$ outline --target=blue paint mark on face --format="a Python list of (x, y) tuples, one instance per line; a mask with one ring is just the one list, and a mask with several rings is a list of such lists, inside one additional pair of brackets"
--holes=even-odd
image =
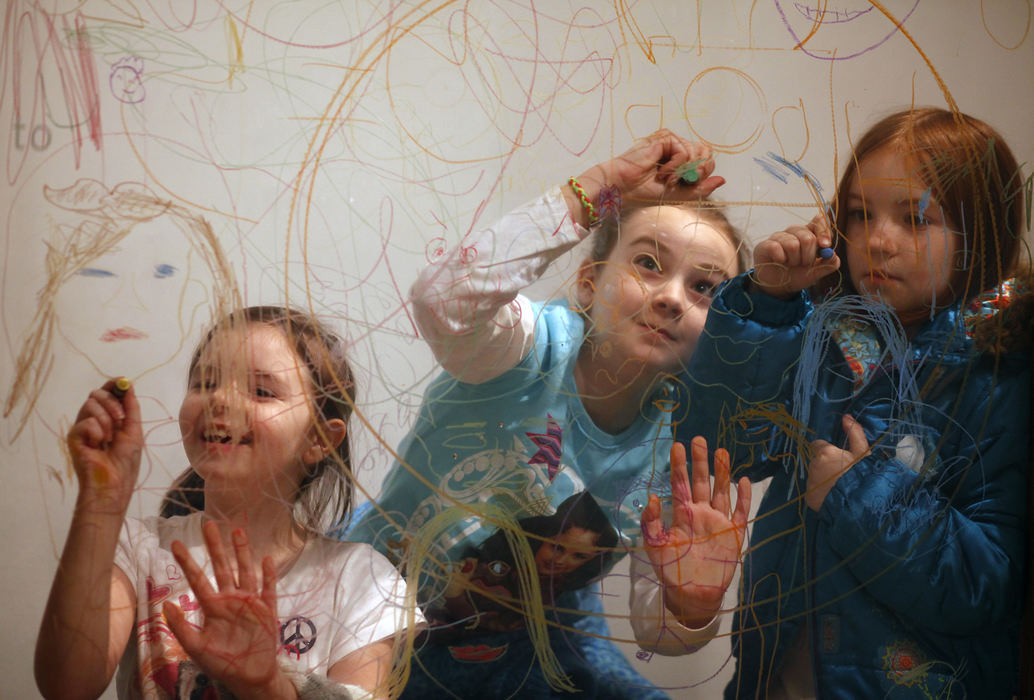
[(167, 264), (159, 264), (154, 266), (154, 277), (161, 279), (171, 277), (176, 272), (176, 268), (174, 266)]
[(931, 197), (931, 189), (927, 188), (922, 194), (919, 202), (918, 203), (918, 215), (920, 220), (926, 220), (925, 213), (929, 206)]
[(82, 268), (77, 274), (88, 277), (115, 277), (116, 275), (111, 271), (99, 268)]

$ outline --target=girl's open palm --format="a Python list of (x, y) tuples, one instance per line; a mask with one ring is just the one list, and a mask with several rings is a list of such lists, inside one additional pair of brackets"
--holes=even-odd
[(691, 485), (687, 471), (685, 449), (679, 442), (673, 445), (671, 454), (672, 524), (666, 528), (662, 522), (660, 500), (652, 493), (641, 517), (645, 547), (656, 574), (664, 587), (665, 604), (687, 627), (700, 628), (707, 624), (717, 612), (739, 561), (747, 523), (751, 497), (749, 482), (745, 477), (737, 484), (737, 505), (731, 515), (729, 454), (724, 450), (717, 450), (714, 458), (715, 476), (713, 494), (710, 487), (706, 439), (697, 436), (691, 443), (693, 477)]
[(216, 523), (208, 522), (203, 527), (204, 540), (210, 555), (218, 590), (215, 590), (181, 541), (172, 543), (172, 551), (196, 596), (203, 613), (203, 624), (198, 627), (187, 621), (181, 609), (169, 600), (163, 605), (163, 612), (173, 632), (187, 653), (210, 677), (219, 681), (237, 697), (270, 697), (285, 679), (281, 673), (276, 659), (279, 648), (279, 625), (276, 610), (276, 573), (269, 556), (262, 561), (262, 585), (260, 591), (255, 577), (250, 547), (243, 531), (237, 529), (232, 536), (238, 568), (235, 575), (224, 552), (220, 534)]

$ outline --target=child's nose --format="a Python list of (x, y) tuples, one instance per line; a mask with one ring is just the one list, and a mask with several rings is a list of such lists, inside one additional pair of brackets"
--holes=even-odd
[(894, 222), (890, 221), (887, 217), (875, 217), (871, 220), (867, 229), (866, 240), (866, 246), (871, 251), (886, 254), (892, 254), (896, 249), (896, 234)]
[(209, 393), (209, 406), (213, 413), (224, 413), (233, 411), (242, 410), (244, 394), (236, 381), (224, 381), (215, 386)]
[(673, 315), (678, 315), (682, 313), (687, 302), (684, 287), (679, 280), (671, 279), (661, 284), (654, 290), (652, 302), (655, 308)]

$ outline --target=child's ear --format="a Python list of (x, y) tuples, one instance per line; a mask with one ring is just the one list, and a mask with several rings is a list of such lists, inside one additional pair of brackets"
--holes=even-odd
[(596, 273), (599, 263), (591, 258), (586, 258), (579, 267), (577, 274), (576, 286), (574, 291), (574, 295), (580, 311), (587, 312), (592, 305), (594, 298), (596, 281), (595, 280)]
[(303, 453), (303, 461), (307, 464), (315, 464), (319, 462), (336, 449), (344, 439), (347, 433), (347, 427), (344, 421), (340, 419), (332, 419), (312, 428), (309, 445)]

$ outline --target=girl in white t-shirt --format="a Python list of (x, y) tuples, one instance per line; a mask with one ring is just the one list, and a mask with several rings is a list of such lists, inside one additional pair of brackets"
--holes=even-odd
[(120, 698), (258, 697), (356, 697), (387, 694), (394, 642), (405, 624), (404, 583), (387, 560), (366, 545), (329, 540), (321, 535), (326, 520), (340, 521), (350, 511), (352, 496), (347, 426), (354, 401), (354, 385), (341, 340), (306, 313), (282, 307), (249, 307), (220, 320), (202, 341), (191, 362), (188, 389), (178, 416), (191, 474), (199, 477), (201, 510), (169, 518), (125, 519), (136, 483), (143, 443), (139, 405), (133, 390), (111, 381), (90, 394), (68, 435), (68, 447), (80, 486), (75, 512), (42, 623), (35, 658), (37, 684), (46, 697), (97, 697), (117, 670)]

